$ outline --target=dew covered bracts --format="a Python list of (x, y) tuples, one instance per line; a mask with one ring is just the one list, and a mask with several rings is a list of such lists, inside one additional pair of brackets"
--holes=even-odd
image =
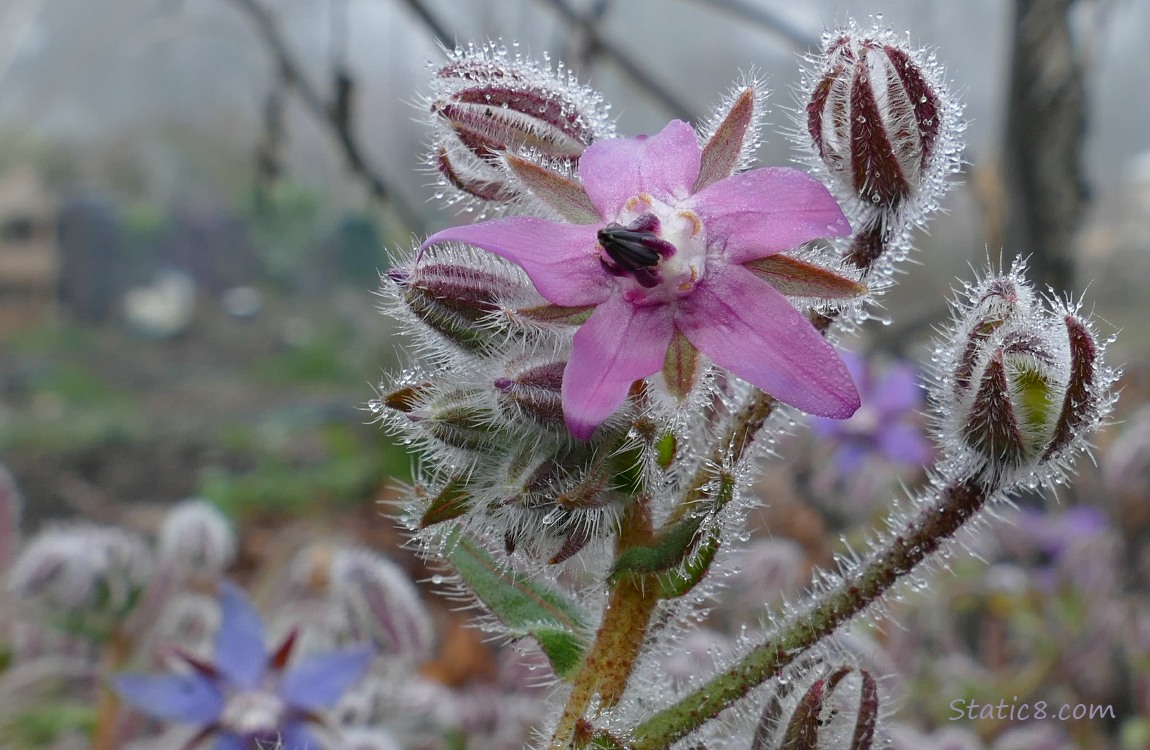
[(983, 279), (966, 287), (954, 305), (956, 319), (936, 346), (933, 360), (935, 382), (930, 392), (936, 410), (935, 431), (940, 447), (957, 472), (977, 472), (1007, 483), (1061, 481), (1066, 457), (1085, 445), (1085, 437), (1106, 420), (1116, 396), (1110, 391), (1119, 373), (1102, 362), (1106, 342), (1100, 339), (1078, 305), (1038, 295), (1025, 277), (1025, 265), (1017, 261), (1007, 273), (987, 272)]
[(501, 159), (508, 154), (563, 174), (574, 170), (583, 151), (593, 142), (614, 136), (614, 125), (600, 94), (578, 83), (570, 72), (522, 57), (497, 43), (457, 48), (449, 53), (449, 61), (435, 70), (427, 103), (433, 135), (428, 163), (437, 176), (441, 190), (437, 195), (452, 204), (462, 201), (470, 210), (506, 207), (524, 198), (526, 190), (514, 173), (508, 170)]
[(806, 160), (824, 174), (849, 215), (856, 232), (846, 253), (852, 264), (865, 269), (885, 255), (888, 261), (879, 268), (886, 271), (890, 261), (899, 259), (909, 250), (908, 229), (911, 224), (920, 224), (938, 208), (938, 198), (951, 186), (948, 177), (959, 170), (961, 162), (962, 105), (949, 89), (944, 72), (930, 50), (915, 48), (886, 28), (860, 28), (853, 22), (824, 34), (821, 53), (813, 57), (801, 90), (803, 119), (796, 142), (809, 155)]

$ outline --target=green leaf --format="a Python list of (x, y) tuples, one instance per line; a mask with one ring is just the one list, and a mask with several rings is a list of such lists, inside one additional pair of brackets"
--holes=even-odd
[(468, 587), (508, 629), (513, 636), (531, 636), (538, 642), (559, 678), (571, 680), (582, 661), (587, 646), (588, 632), (585, 613), (562, 593), (535, 579), (517, 576), (503, 569), (485, 549), (457, 527), (447, 541), (447, 557)]

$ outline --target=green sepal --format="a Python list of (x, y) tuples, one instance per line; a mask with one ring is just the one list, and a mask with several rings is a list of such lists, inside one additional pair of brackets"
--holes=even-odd
[(513, 637), (529, 636), (535, 639), (549, 660), (557, 676), (567, 681), (573, 680), (587, 648), (588, 633), (586, 613), (561, 592), (546, 585), (536, 578), (520, 577), (506, 570), (479, 544), (456, 527), (446, 541), (447, 557), (465, 584), (506, 628)]
[(640, 494), (643, 490), (642, 446), (635, 445), (623, 449), (610, 460), (614, 471), (612, 485), (621, 492), (632, 496)]
[(624, 551), (615, 562), (608, 580), (614, 585), (622, 575), (666, 572), (679, 565), (690, 552), (696, 540), (700, 523), (699, 518), (689, 518), (680, 522), (658, 536), (650, 546), (643, 545), (632, 547)]
[(705, 542), (699, 546), (680, 568), (656, 574), (655, 578), (659, 587), (660, 597), (666, 599), (677, 598), (690, 592), (705, 576), (720, 546), (721, 536), (717, 529), (712, 529), (707, 535)]
[(567, 307), (550, 304), (516, 309), (515, 313), (523, 317), (539, 323), (569, 325), (579, 326), (587, 321), (596, 308), (594, 305), (586, 306)]
[(460, 475), (451, 479), (436, 495), (420, 517), (419, 528), (424, 529), (436, 524), (455, 519), (467, 512), (470, 506), (470, 495), (467, 490), (467, 481), (465, 475)]
[(677, 451), (677, 439), (673, 433), (668, 432), (659, 438), (655, 444), (656, 458), (657, 464), (664, 470), (668, 469), (671, 465)]

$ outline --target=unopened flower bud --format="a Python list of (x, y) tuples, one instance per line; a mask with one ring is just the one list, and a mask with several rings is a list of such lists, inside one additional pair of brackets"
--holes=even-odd
[(1022, 266), (1017, 264), (1008, 275), (990, 277), (970, 289), (951, 343), (938, 350), (939, 384), (935, 397), (939, 407), (940, 436), (944, 447), (956, 456), (966, 456), (987, 478), (1018, 477), (1055, 462), (1107, 415), (1113, 398), (1107, 392), (1116, 375), (1101, 364), (1101, 347), (1088, 323), (1075, 310), (1060, 304), (1042, 305), (1022, 275)]
[(799, 750), (830, 750), (840, 748), (868, 750), (873, 747), (879, 715), (879, 697), (876, 679), (864, 668), (840, 667), (811, 683), (786, 715), (786, 695), (775, 695), (765, 709), (752, 744), (753, 750), (777, 747)]
[(431, 161), (445, 184), (484, 203), (505, 203), (520, 197), (521, 187), (501, 168), (500, 157), (507, 153), (525, 155), (564, 171), (572, 171), (583, 151), (594, 141), (614, 134), (600, 96), (575, 82), (561, 67), (556, 72), (495, 47), (456, 49), (450, 62), (436, 71), (429, 106), (436, 134)]
[(810, 139), (805, 145), (814, 151), (842, 196), (856, 232), (848, 257), (859, 268), (869, 268), (898, 240), (907, 222), (921, 221), (925, 214), (937, 208), (937, 196), (946, 189), (945, 176), (958, 170), (961, 162), (961, 106), (949, 93), (940, 67), (929, 52), (910, 48), (886, 29), (861, 30), (853, 24), (825, 35), (822, 54), (815, 60), (815, 69), (806, 82), (805, 129)]
[(398, 287), (400, 300), (419, 321), (457, 346), (469, 352), (486, 353), (499, 339), (492, 330), (489, 319), (500, 307), (500, 300), (521, 291), (522, 286), (507, 274), (459, 263), (432, 261), (408, 267), (394, 267), (387, 272), (387, 278)]
[(506, 440), (501, 439), (505, 433), (502, 418), (483, 392), (476, 389), (463, 389), (437, 395), (424, 406), (407, 412), (407, 419), (417, 427), (419, 432), (448, 447), (483, 454), (497, 453), (507, 449)]
[(512, 377), (499, 378), (493, 382), (498, 392), (501, 405), (513, 411), (517, 411), (537, 421), (540, 425), (559, 430), (565, 435), (567, 430), (564, 420), (561, 397), (563, 374), (567, 362), (552, 362), (527, 369)]
[(204, 499), (190, 499), (181, 503), (170, 512), (160, 528), (158, 546), (160, 559), (183, 573), (215, 578), (220, 576), (234, 561), (237, 549), (237, 541), (229, 520), (214, 506)]
[(935, 151), (941, 128), (942, 107), (938, 95), (921, 66), (908, 52), (884, 39), (860, 35), (852, 28), (829, 40), (821, 73), (807, 105), (807, 127), (814, 144), (833, 177), (861, 199), (887, 209), (896, 209), (919, 187), (921, 177)]
[(434, 632), (431, 617), (412, 582), (399, 567), (379, 554), (364, 548), (338, 549), (332, 559), (330, 578), (333, 598), (345, 614), (354, 640), (366, 639), (375, 643), (382, 651), (392, 655), (419, 660), (428, 657), (433, 646)]
[(65, 616), (90, 615), (117, 618), (127, 613), (134, 605), (152, 570), (152, 564), (147, 546), (142, 538), (119, 528), (85, 525), (45, 530), (30, 541), (14, 564), (9, 576), (9, 590), (19, 599), (25, 600), (52, 614)]

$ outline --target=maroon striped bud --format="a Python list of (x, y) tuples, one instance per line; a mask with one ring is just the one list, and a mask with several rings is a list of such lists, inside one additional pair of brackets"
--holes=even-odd
[(764, 750), (768, 748), (784, 748), (788, 750), (870, 750), (874, 745), (879, 709), (879, 699), (876, 680), (867, 670), (841, 667), (813, 682), (792, 706), (789, 717), (785, 716), (787, 704), (795, 700), (788, 697), (789, 690), (782, 689), (768, 704), (763, 713), (751, 745), (752, 750)]
[(501, 308), (498, 301), (521, 290), (522, 285), (508, 275), (472, 267), (462, 262), (430, 262), (412, 267), (392, 268), (385, 275), (400, 288), (400, 300), (419, 320), (451, 342), (468, 351), (480, 353), (487, 351), (496, 339), (487, 323), (490, 316)]
[(431, 162), (446, 184), (483, 203), (505, 203), (522, 196), (524, 187), (506, 172), (500, 158), (505, 154), (525, 155), (560, 172), (572, 172), (584, 150), (594, 141), (613, 134), (599, 95), (576, 83), (561, 70), (554, 71), (496, 48), (457, 50), (449, 63), (436, 71), (429, 106), (436, 134)]
[(920, 64), (907, 51), (883, 39), (855, 35), (852, 29), (832, 40), (826, 48), (824, 64), (807, 105), (807, 128), (819, 155), (835, 179), (858, 198), (886, 210), (896, 210), (918, 190), (923, 175), (937, 149), (944, 106)]
[(973, 470), (992, 480), (1016, 481), (1057, 462), (1086, 434), (1102, 423), (1114, 398), (1108, 392), (1116, 374), (1100, 364), (1102, 348), (1088, 324), (1071, 307), (1053, 301), (1043, 304), (1023, 277), (1018, 264), (1009, 274), (989, 278), (968, 290), (969, 301), (955, 330), (954, 342), (938, 351), (939, 387), (934, 396), (939, 409), (940, 439), (950, 453), (969, 456)]
[(434, 629), (431, 617), (411, 580), (402, 569), (386, 558), (366, 548), (339, 548), (331, 560), (330, 576), (333, 600), (345, 616), (353, 640), (369, 640), (388, 655), (420, 660), (429, 657), (434, 643)]
[(566, 435), (566, 428), (562, 409), (561, 388), (566, 362), (553, 362), (527, 369), (512, 377), (499, 378), (493, 382), (498, 392), (500, 403), (513, 411), (517, 410), (544, 426), (559, 430)]

